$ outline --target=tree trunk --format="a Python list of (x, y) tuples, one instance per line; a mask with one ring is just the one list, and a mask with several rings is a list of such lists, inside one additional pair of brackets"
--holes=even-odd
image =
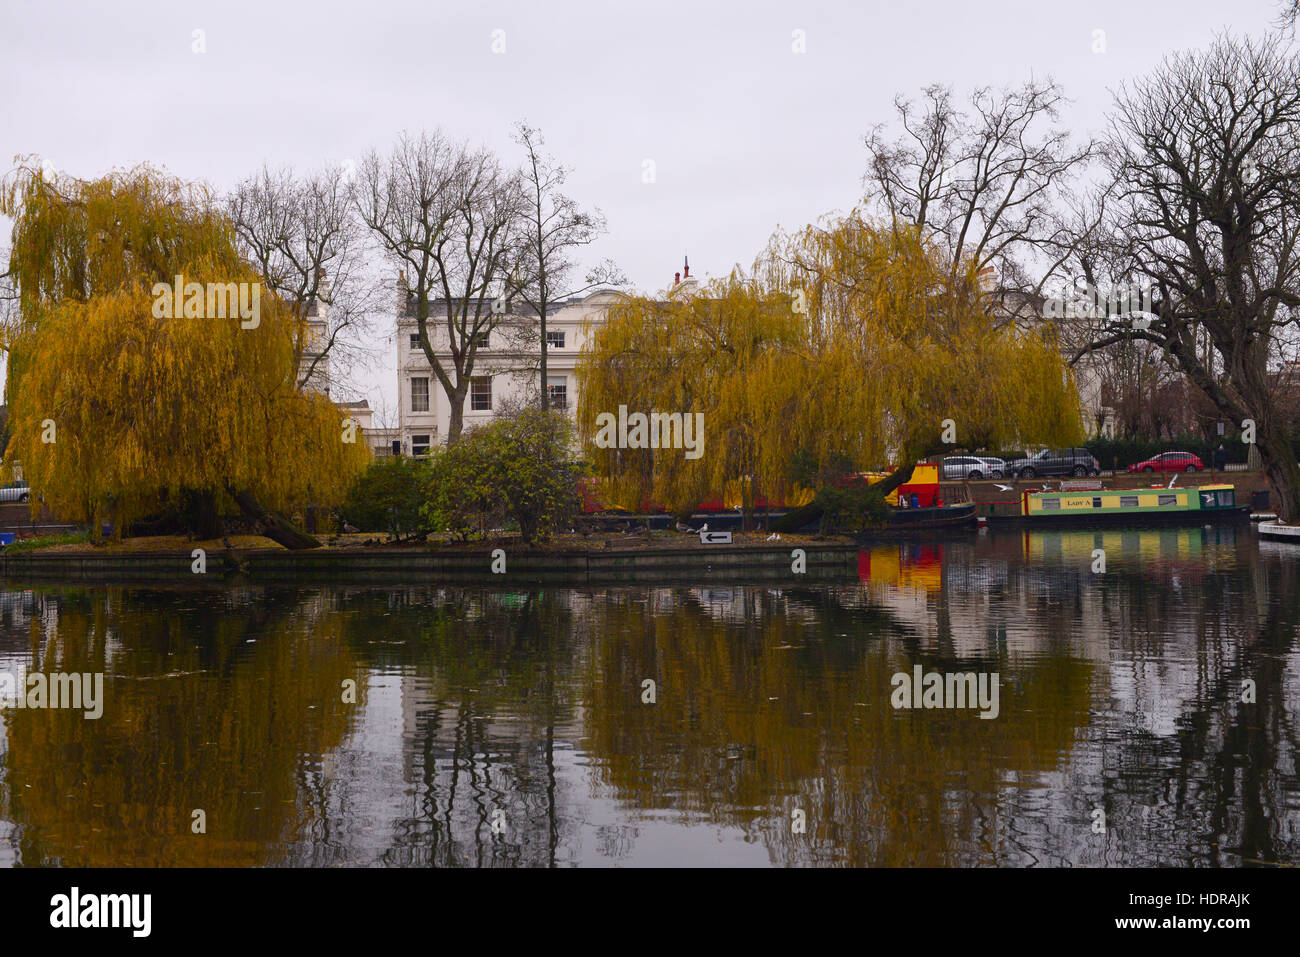
[(199, 540), (209, 540), (221, 537), (224, 533), (224, 525), (217, 507), (217, 500), (215, 491), (194, 492), (191, 503), (194, 533)]
[(823, 517), (824, 511), (823, 507), (815, 501), (794, 509), (772, 522), (772, 529), (777, 532), (792, 533)]
[[(820, 534), (827, 533), (824, 509), (814, 498), (814, 501), (790, 511), (772, 523), (773, 530), (785, 533), (793, 533), (813, 522), (821, 520)], [(915, 467), (914, 463), (899, 468), (884, 480), (871, 486), (871, 491), (882, 498), (910, 480)]]
[(546, 324), (547, 314), (546, 304), (544, 301), (540, 304), (539, 313), (541, 344), (540, 361), (540, 390), (541, 408), (549, 409), (549, 397), (547, 384), (548, 374), (547, 352), (548, 348), (546, 338), (547, 333)]
[(450, 410), (446, 445), (453, 445), (459, 438), (463, 429), (465, 392), (454, 392), (448, 395)]
[(244, 516), (252, 521), (260, 533), (288, 549), (296, 550), (321, 547), (321, 542), (295, 527), (283, 517), (266, 509), (248, 491), (238, 491), (228, 488), (229, 493), (239, 506)]
[(1260, 429), (1256, 444), (1262, 463), (1264, 473), (1275, 498), (1274, 509), (1283, 523), (1294, 523), (1300, 520), (1300, 470), (1289, 439), (1276, 425), (1269, 423), (1269, 427)]

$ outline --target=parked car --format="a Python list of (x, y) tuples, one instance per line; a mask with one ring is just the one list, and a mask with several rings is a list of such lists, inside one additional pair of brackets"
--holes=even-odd
[(1085, 448), (1076, 448), (1062, 449), (1046, 449), (1026, 458), (1011, 460), (1006, 463), (1006, 474), (1026, 479), (1044, 476), (1059, 476), (1072, 475), (1076, 476), (1097, 475), (1101, 473), (1100, 463)]
[(12, 482), (0, 486), (0, 502), (28, 502), (30, 494), (30, 488), (26, 482)]
[(1002, 478), (1005, 473), (1005, 463), (1000, 459), (982, 456), (948, 456), (941, 461), (941, 476), (943, 480), (951, 481), (967, 479), (977, 480), (988, 478)]
[(1128, 472), (1193, 472), (1200, 471), (1205, 469), (1203, 461), (1193, 453), (1170, 451), (1138, 463), (1128, 466)]

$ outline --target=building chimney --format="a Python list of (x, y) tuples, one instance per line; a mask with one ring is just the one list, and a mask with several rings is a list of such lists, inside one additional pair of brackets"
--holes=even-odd
[(400, 316), (407, 314), (409, 302), (409, 290), (404, 270), (401, 270), (399, 274), (396, 284), (397, 297), (398, 301), (397, 306), (397, 314)]
[(684, 271), (683, 276), (685, 278), (690, 278), (689, 265), (689, 261), (688, 257), (685, 257)]
[(674, 275), (674, 285), (680, 284), (682, 277), (680, 272), (676, 272)]

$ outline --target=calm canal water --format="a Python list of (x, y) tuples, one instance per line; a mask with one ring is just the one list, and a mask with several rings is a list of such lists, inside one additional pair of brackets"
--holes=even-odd
[[(882, 545), (863, 552), (859, 584), (493, 590), (437, 587), (37, 588), (0, 590), (0, 673), (104, 672), (101, 718), (89, 721), (80, 710), (0, 710), (0, 865), (606, 866), (611, 865), (1225, 865), (1296, 862), (1300, 845), (1300, 551), (1257, 541), (1252, 529), (983, 533), (960, 542)], [(927, 672), (998, 674), (997, 717), (972, 709), (894, 708), (894, 675)], [(207, 833), (194, 834), (195, 810), (203, 810)], [(1095, 549), (1104, 549), (1106, 570), (1094, 573)]]

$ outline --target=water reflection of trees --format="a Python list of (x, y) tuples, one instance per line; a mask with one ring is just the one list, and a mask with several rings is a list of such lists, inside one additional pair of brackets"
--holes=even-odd
[[(348, 719), (339, 697), (342, 679), (357, 676), (356, 663), (336, 615), (307, 615), (299, 605), (278, 600), (251, 600), (240, 594), (109, 589), (37, 593), (28, 625), (28, 668), (50, 672), (105, 672), (103, 717), (87, 721), (80, 710), (5, 710), (7, 748), (1, 815), (14, 820), (22, 863), (76, 866), (254, 865), (274, 862), (276, 852), (302, 827), (305, 809), (297, 775), (300, 753), (324, 753), (340, 744)], [(193, 809), (206, 813), (206, 834), (191, 833)]]
[[(576, 593), (552, 589), (502, 593), (482, 590), (413, 588), (391, 593), (364, 591), (347, 602), (350, 638), (372, 667), (401, 672), (404, 749), (403, 779), (413, 792), (409, 804), (395, 810), (391, 831), (375, 859), (386, 864), (452, 866), (550, 866), (572, 857), (578, 829), (562, 813), (564, 783), (557, 767), (557, 748), (569, 750), (577, 707), (571, 686), (589, 624), (573, 607)], [(504, 829), (493, 829), (495, 811), (504, 811)], [(374, 628), (382, 606), (385, 623), (381, 633)]]
[[(24, 654), (45, 670), (108, 670), (106, 715), (97, 723), (70, 712), (5, 712), (8, 752), (0, 816), (15, 821), (22, 860), (71, 863), (372, 863), (450, 866), (553, 866), (596, 856), (626, 858), (638, 852), (640, 822), (669, 820), (733, 828), (782, 864), (1144, 864), (1295, 860), (1297, 819), (1296, 714), (1299, 563), (1291, 556), (1261, 559), (1253, 540), (1135, 539), (1109, 547), (1106, 575), (1090, 572), (1090, 541), (1010, 536), (947, 544), (923, 574), (900, 573), (853, 586), (483, 590), (439, 587), (248, 590), (244, 592), (38, 591), (0, 607), (0, 655)], [(927, 670), (1001, 673), (1000, 717), (984, 722), (975, 711), (895, 711), (889, 702), (891, 676), (919, 662)], [(337, 689), (344, 678), (360, 677), (361, 703), (342, 706)], [(189, 835), (190, 808), (208, 810), (207, 838)], [(594, 802), (613, 800), (615, 824), (589, 820)], [(1091, 809), (1106, 809), (1109, 834), (1091, 834)], [(792, 809), (807, 812), (808, 834), (791, 834)], [(1257, 704), (1240, 703), (1242, 678), (1256, 681)], [(657, 682), (657, 703), (642, 703), (644, 679)], [(495, 810), (505, 811), (505, 832), (492, 829)]]
[[(612, 595), (601, 607), (583, 697), (591, 703), (585, 747), (601, 757), (601, 780), (640, 808), (676, 811), (686, 820), (733, 824), (764, 840), (775, 859), (785, 864), (829, 860), (860, 864), (939, 864), (978, 854), (981, 831), (999, 814), (995, 801), (982, 801), (1008, 777), (1054, 766), (1078, 725), (1086, 721), (1090, 665), (1074, 657), (1045, 658), (1021, 670), (1020, 688), (1004, 687), (998, 720), (980, 721), (974, 712), (894, 711), (889, 701), (891, 675), (919, 660), (929, 669), (1007, 671), (996, 658), (956, 660), (933, 654), (916, 659), (888, 641), (889, 623), (878, 610), (843, 608), (823, 591), (808, 594), (806, 602), (827, 612), (810, 620), (784, 614), (777, 606), (791, 597), (767, 595), (744, 621), (722, 621), (684, 600), (672, 615), (653, 615), (637, 602)], [(649, 676), (659, 682), (656, 705), (641, 704), (641, 681)], [(791, 811), (797, 807), (808, 814), (808, 835), (791, 834)]]

